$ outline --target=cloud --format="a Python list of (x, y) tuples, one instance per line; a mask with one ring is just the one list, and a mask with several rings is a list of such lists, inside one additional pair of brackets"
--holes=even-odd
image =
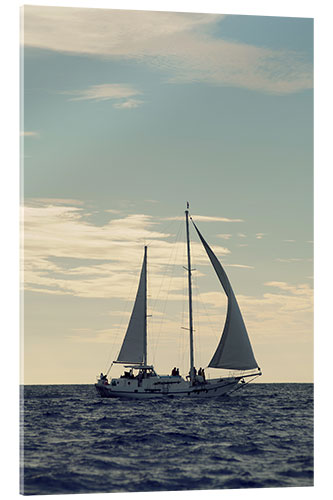
[(89, 100), (96, 101), (115, 100), (114, 107), (118, 108), (129, 109), (139, 107), (143, 102), (143, 101), (131, 98), (141, 94), (141, 92), (126, 84), (101, 84), (99, 85), (94, 85), (86, 89), (69, 91), (61, 92), (64, 94), (72, 95), (71, 101), (76, 101)]
[[(85, 298), (100, 298), (117, 299), (112, 310), (109, 329), (90, 329), (73, 330), (67, 337), (69, 342), (110, 344), (110, 337), (114, 338), (115, 348), (119, 348), (126, 328), (137, 287), (142, 260), (144, 243), (148, 243), (148, 263), (149, 313), (154, 314), (149, 320), (149, 327), (153, 334), (149, 347), (152, 354), (158, 341), (162, 358), (169, 345), (187, 341), (187, 332), (180, 329), (180, 325), (187, 328), (187, 318), (182, 305), (186, 297), (187, 273), (183, 267), (186, 256), (183, 242), (172, 242), (173, 236), (161, 230), (154, 217), (139, 213), (128, 215), (109, 209), (110, 219), (102, 225), (97, 225), (87, 220), (85, 207), (74, 200), (52, 199), (31, 199), (24, 208), (23, 257), (24, 270), (22, 277), (26, 290), (45, 294), (68, 295)], [(268, 291), (256, 296), (236, 294), (253, 346), (271, 343), (273, 338), (287, 348), (288, 341), (300, 344), (312, 341), (313, 301), (313, 292), (308, 284), (292, 284), (282, 281), (272, 280), (263, 284)], [(202, 337), (202, 363), (207, 363), (216, 346), (225, 321), (227, 300), (222, 288), (218, 287), (219, 291), (201, 292), (194, 303), (196, 338), (197, 345)], [(201, 266), (210, 265), (201, 243), (192, 242), (193, 262)], [(214, 249), (218, 255), (226, 255), (230, 250), (216, 245)], [(193, 289), (196, 293), (196, 279), (203, 271), (199, 269), (194, 273)], [(171, 313), (164, 309), (167, 297), (172, 309)], [(230, 267), (252, 268), (243, 264), (230, 264)], [(120, 311), (125, 301), (128, 308), (127, 312)], [(178, 269), (171, 280), (170, 269)]]
[[(24, 11), (25, 26), (24, 37), (24, 45), (65, 52), (94, 55), (137, 58), (143, 58), (149, 50), (155, 52), (154, 45), (170, 40), (180, 34), (190, 32), (197, 27), (203, 27), (216, 22), (224, 17), (220, 15), (192, 14), (123, 10), (25, 6)], [(169, 48), (169, 52), (175, 51), (177, 47), (172, 44)]]
[(121, 325), (114, 324), (112, 330), (108, 329), (103, 329), (94, 331), (90, 329), (72, 329), (71, 332), (73, 333), (66, 338), (71, 342), (80, 343), (80, 344), (85, 343), (91, 343), (96, 344), (100, 343), (110, 345), (110, 340), (112, 336), (113, 331), (117, 329)]
[(34, 199), (30, 201), (30, 206), (33, 207), (37, 207), (58, 206), (69, 206), (67, 205), (73, 206), (71, 205), (78, 206), (82, 206), (83, 204), (84, 203), (80, 200), (67, 198), (44, 198), (40, 197), (42, 198), (34, 198)]
[(194, 221), (205, 222), (226, 222), (230, 223), (237, 222), (244, 222), (243, 219), (233, 219), (224, 217), (204, 216), (196, 215), (192, 217), (196, 220)]
[(249, 332), (256, 332), (258, 341), (260, 343), (260, 337), (264, 343), (272, 337), (283, 337), (285, 342), (305, 342), (312, 339), (313, 331), (313, 289), (307, 284), (292, 285), (282, 282), (268, 282), (264, 284), (277, 290), (275, 293), (265, 293), (260, 297), (238, 296), (240, 306), (244, 316)]
[(228, 240), (233, 236), (230, 234), (217, 234), (217, 237)]
[[(255, 344), (265, 343), (272, 340), (273, 337), (279, 338), (283, 337), (285, 342), (305, 342), (312, 339), (313, 329), (313, 289), (307, 284), (300, 284), (292, 285), (285, 282), (271, 281), (264, 284), (267, 287), (272, 288), (275, 292), (266, 292), (259, 296), (253, 296), (237, 294), (237, 299), (249, 333), (252, 339), (255, 338)], [(225, 314), (225, 305), (223, 297), (220, 293), (212, 292), (214, 293), (201, 294), (201, 299), (208, 307), (212, 307), (211, 317), (217, 314), (212, 311), (223, 310), (223, 317)], [(223, 326), (222, 316), (220, 321)]]
[(24, 11), (24, 44), (29, 47), (36, 47), (60, 52), (105, 58), (133, 60), (168, 74), (168, 82), (205, 82), (215, 85), (232, 86), (280, 94), (285, 94), (305, 89), (312, 88), (312, 66), (306, 63), (302, 54), (285, 50), (275, 50), (216, 38), (216, 24), (224, 19), (222, 15), (136, 11), (25, 6)]
[[(201, 222), (231, 222), (244, 222), (244, 220), (242, 219), (233, 219), (224, 217), (210, 216), (196, 215), (192, 215), (194, 216), (190, 216), (194, 219), (195, 223), (196, 221)], [(183, 216), (174, 216), (176, 217), (167, 218), (167, 220), (183, 220)]]
[(122, 102), (118, 102), (114, 104), (114, 107), (120, 109), (133, 109), (138, 107), (142, 105), (143, 103), (143, 101), (133, 99), (129, 99), (127, 100)]
[(295, 285), (290, 285), (285, 282), (274, 281), (270, 281), (265, 283), (265, 286), (281, 289), (280, 290), (291, 292), (294, 295), (308, 295), (309, 293), (309, 286), (306, 284), (294, 286)]
[(35, 131), (21, 131), (20, 134), (21, 136), (26, 137), (39, 137), (40, 135), (40, 133)]
[[(148, 245), (151, 288), (158, 290), (166, 270), (172, 260), (178, 266), (180, 275), (176, 275), (169, 288), (171, 298), (178, 301), (181, 297), (180, 293), (184, 287), (183, 275), (184, 255), (184, 243), (170, 241), (170, 234), (161, 231), (153, 217), (145, 214), (123, 215), (109, 208), (110, 220), (103, 225), (96, 225), (89, 220), (88, 213), (81, 204), (73, 205), (75, 199), (66, 204), (62, 199), (49, 200), (37, 199), (31, 201), (24, 207), (22, 220), (24, 225), (24, 283), (27, 290), (53, 294), (68, 294), (84, 297), (108, 297), (127, 298), (129, 288), (137, 279), (141, 265), (144, 245)], [(192, 255), (194, 264), (209, 265), (208, 259), (200, 242), (192, 242)], [(218, 256), (230, 253), (229, 249), (219, 246), (213, 246)]]
[(232, 267), (248, 269), (254, 269), (254, 266), (247, 265), (241, 264), (225, 264), (224, 267)]
[(274, 260), (278, 262), (288, 263), (303, 262), (311, 262), (312, 260), (313, 259), (305, 258), (278, 258)]
[[(116, 336), (119, 348), (136, 292), (143, 255), (143, 244), (148, 243), (148, 265), (149, 311), (154, 314), (150, 321), (150, 327), (155, 336), (149, 348), (154, 349), (154, 343), (159, 339), (166, 349), (171, 341), (177, 345), (182, 335), (181, 325), (187, 327), (187, 319), (182, 306), (187, 295), (186, 259), (186, 255), (183, 242), (174, 242), (174, 237), (161, 230), (154, 217), (139, 213), (126, 215), (108, 208), (110, 219), (102, 225), (90, 223), (84, 206), (74, 200), (52, 199), (32, 199), (24, 208), (23, 258), (24, 270), (22, 277), (26, 290), (51, 295), (68, 295), (84, 298), (100, 298), (117, 299), (121, 304), (126, 303), (127, 312), (119, 315), (119, 302), (115, 302), (110, 329), (74, 331), (68, 338), (69, 342), (95, 343), (109, 343), (111, 337)], [(312, 342), (312, 289), (305, 284), (294, 285), (280, 281), (267, 281), (264, 285), (269, 291), (257, 296), (240, 295), (235, 290), (253, 345), (263, 344), (282, 337), (285, 345), (289, 342)], [(196, 278), (205, 272), (214, 274), (202, 245), (194, 240), (191, 246), (195, 270), (193, 283), (195, 320), (196, 336), (203, 334), (202, 355), (206, 363), (215, 348), (224, 325), (226, 312), (226, 298), (223, 289), (197, 294)], [(228, 255), (229, 250), (220, 246), (213, 246), (217, 255)], [(252, 270), (252, 266), (234, 263), (229, 266)]]

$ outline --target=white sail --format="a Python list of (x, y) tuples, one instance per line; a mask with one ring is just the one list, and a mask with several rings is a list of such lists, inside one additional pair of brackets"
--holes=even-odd
[(258, 365), (255, 359), (246, 328), (235, 296), (228, 278), (221, 264), (197, 228), (193, 221), (192, 221), (217, 275), (228, 298), (228, 305), (226, 321), (222, 335), (218, 346), (208, 366), (215, 368), (220, 368), (240, 370), (248, 370), (258, 368)]
[(144, 258), (136, 298), (124, 340), (116, 362), (121, 363), (146, 363), (147, 338), (146, 315), (147, 280), (146, 278), (147, 256), (147, 246), (145, 249)]

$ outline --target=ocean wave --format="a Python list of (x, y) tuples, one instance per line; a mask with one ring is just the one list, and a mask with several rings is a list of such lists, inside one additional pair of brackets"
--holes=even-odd
[(24, 493), (30, 495), (101, 492), (116, 492), (275, 487), (284, 486), (310, 486), (313, 482), (313, 387), (305, 384), (256, 384), (235, 397), (198, 401), (163, 400), (159, 401), (129, 401), (100, 399), (92, 386), (54, 386), (51, 394), (44, 386), (30, 386), (24, 390), (23, 432), (24, 442), (22, 485)]

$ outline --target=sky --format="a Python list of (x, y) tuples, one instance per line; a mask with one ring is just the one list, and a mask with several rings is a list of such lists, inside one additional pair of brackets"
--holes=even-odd
[[(159, 373), (168, 373), (176, 364), (185, 375), (189, 365), (187, 321), (184, 227), (184, 211), (188, 200), (193, 219), (224, 265), (239, 302), (257, 360), (263, 372), (260, 382), (311, 382), (313, 378), (313, 19), (301, 18), (37, 7), (26, 6), (23, 11), (22, 60), (22, 129), (23, 155), (22, 190), (24, 319), (23, 324), (23, 383), (93, 383), (97, 374), (106, 370), (119, 351), (136, 293), (145, 243), (148, 247), (149, 360)], [(195, 360), (198, 366), (207, 366), (222, 333), (227, 301), (193, 230)], [(110, 374), (120, 374), (118, 366)]]

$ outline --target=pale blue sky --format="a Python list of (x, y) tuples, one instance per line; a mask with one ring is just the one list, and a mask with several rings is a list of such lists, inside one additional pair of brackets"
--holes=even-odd
[[(91, 17), (59, 9), (39, 18), (43, 8), (27, 10), (24, 58), (24, 195), (26, 203), (37, 210), (26, 217), (31, 266), (26, 294), (26, 383), (40, 381), (44, 367), (36, 368), (36, 352), (46, 358), (48, 349), (56, 351), (63, 366), (60, 374), (53, 371), (50, 382), (89, 382), (104, 359), (107, 343), (76, 342), (75, 349), (82, 349), (81, 360), (94, 348), (94, 359), (84, 372), (79, 357), (73, 362), (74, 347), (68, 341), (74, 331), (87, 327), (90, 337), (113, 327), (109, 309), (122, 307), (123, 298), (103, 297), (91, 289), (83, 299), (78, 290), (66, 291), (66, 270), (72, 271), (81, 263), (86, 277), (93, 258), (102, 265), (109, 261), (107, 247), (102, 255), (75, 253), (75, 245), (55, 250), (42, 241), (43, 253), (30, 242), (49, 238), (44, 222), (49, 216), (62, 237), (88, 230), (83, 241), (104, 236), (97, 229), (103, 230), (110, 221), (123, 220), (122, 227), (127, 228), (127, 216), (145, 214), (154, 225), (149, 230), (163, 231), (167, 224), (164, 218), (182, 216), (186, 200), (190, 200), (193, 214), (238, 219), (243, 222), (199, 222), (201, 230), (210, 243), (227, 249), (223, 264), (248, 267), (226, 267), (237, 294), (242, 296), (252, 330), (250, 334), (259, 363), (268, 373), (266, 380), (273, 382), (278, 360), (272, 360), (272, 351), (280, 350), (286, 357), (283, 377), (290, 382), (312, 380), (312, 329), (311, 314), (313, 214), (313, 96), (312, 89), (313, 21), (309, 19), (259, 17), (255, 16), (149, 17), (149, 12), (142, 23), (135, 18), (104, 16)], [(276, 325), (281, 309), (290, 313), (288, 340), (293, 346), (287, 354)], [(304, 339), (293, 338), (295, 313), (304, 314)], [(59, 211), (59, 206), (80, 209), (76, 227), (61, 226), (61, 220), (70, 221), (70, 210)], [(252, 315), (262, 306), (268, 308), (261, 319)], [(259, 336), (265, 321), (272, 337)], [(292, 357), (295, 351), (300, 358), (296, 367)], [(297, 302), (306, 289), (306, 302)], [(79, 19), (72, 31), (64, 29)], [(59, 291), (51, 294), (58, 279)], [(58, 268), (47, 268), (55, 260)], [(80, 38), (80, 30), (88, 35)], [(141, 229), (148, 229), (146, 220)]]

